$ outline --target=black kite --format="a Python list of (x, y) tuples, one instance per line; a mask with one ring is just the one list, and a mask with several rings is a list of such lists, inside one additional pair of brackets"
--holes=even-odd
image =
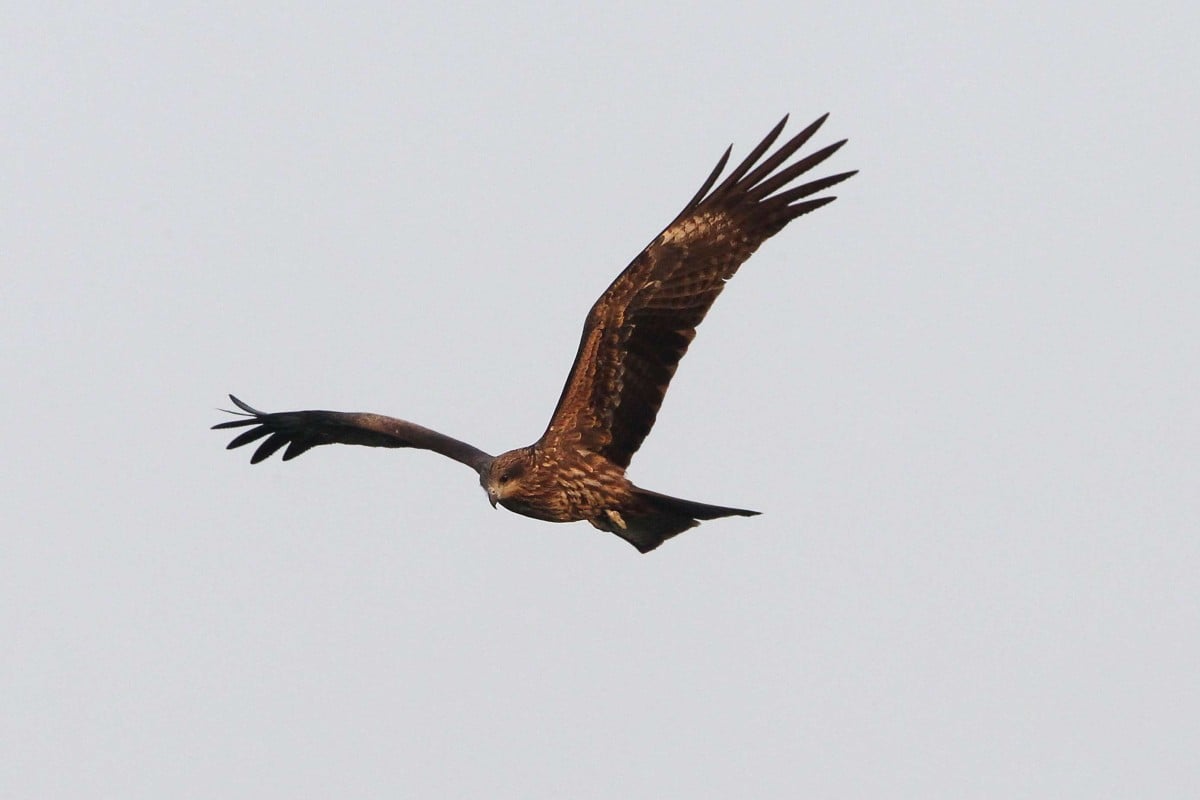
[(213, 426), (219, 429), (251, 427), (229, 443), (231, 450), (265, 437), (250, 460), (256, 464), (285, 446), (284, 461), (298, 456), (314, 446), (337, 443), (385, 447), (411, 447), (435, 451), (475, 469), (491, 503), (536, 519), (557, 522), (588, 520), (595, 528), (617, 534), (644, 553), (704, 520), (758, 512), (688, 501), (641, 489), (625, 478), (626, 467), (653, 426), (671, 378), (709, 309), (735, 271), (766, 240), (796, 218), (835, 200), (833, 196), (805, 199), (856, 174), (849, 171), (788, 188), (792, 182), (841, 148), (844, 139), (784, 167), (786, 161), (814, 135), (825, 119), (824, 115), (758, 163), (785, 127), (786, 116), (726, 179), (713, 189), (731, 154), (729, 148), (684, 210), (623, 271), (593, 305), (587, 317), (577, 355), (547, 429), (537, 443), (493, 457), (475, 447), (410, 422), (376, 414), (313, 410), (264, 414), (230, 395), (245, 417)]

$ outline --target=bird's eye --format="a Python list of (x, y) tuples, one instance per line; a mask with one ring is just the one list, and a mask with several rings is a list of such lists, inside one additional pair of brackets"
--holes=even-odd
[(507, 483), (510, 479), (509, 473), (505, 472), (500, 475), (499, 480), (500, 483)]

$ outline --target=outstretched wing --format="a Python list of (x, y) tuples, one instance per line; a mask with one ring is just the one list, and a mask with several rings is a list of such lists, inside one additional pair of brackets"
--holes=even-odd
[(251, 457), (251, 463), (257, 463), (267, 458), (286, 445), (282, 460), (295, 458), (315, 446), (330, 444), (349, 444), (391, 448), (409, 447), (434, 451), (464, 464), (480, 473), (491, 462), (492, 456), (468, 444), (410, 422), (373, 413), (345, 412), (314, 410), (274, 413), (261, 412), (230, 394), (230, 399), (242, 412), (228, 412), (245, 417), (214, 425), (213, 429), (249, 428), (231, 441), (226, 449), (234, 449), (266, 437)]
[(814, 135), (828, 115), (824, 115), (756, 165), (784, 129), (786, 116), (728, 177), (713, 189), (731, 154), (727, 150), (695, 196), (669, 226), (653, 240), (613, 282), (590, 310), (573, 366), (542, 443), (588, 448), (625, 468), (650, 431), (677, 366), (694, 337), (695, 331), (726, 283), (759, 246), (795, 218), (833, 201), (835, 197), (805, 199), (854, 175), (853, 170), (788, 188), (794, 180), (832, 155), (845, 143), (844, 139), (787, 166), (783, 164)]

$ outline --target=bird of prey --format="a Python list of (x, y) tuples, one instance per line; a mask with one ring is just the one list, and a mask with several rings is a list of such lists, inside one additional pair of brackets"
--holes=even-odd
[(250, 459), (257, 464), (285, 446), (284, 461), (319, 445), (344, 444), (432, 450), (476, 470), (490, 503), (536, 519), (555, 522), (587, 521), (599, 530), (614, 533), (644, 553), (702, 521), (734, 515), (751, 516), (759, 512), (683, 500), (637, 487), (626, 476), (626, 468), (653, 426), (669, 384), (701, 321), (727, 282), (763, 242), (798, 217), (834, 201), (834, 196), (808, 198), (856, 174), (854, 170), (793, 185), (795, 180), (834, 154), (846, 141), (835, 142), (789, 164), (788, 160), (814, 135), (826, 119), (824, 115), (763, 158), (785, 128), (786, 115), (729, 175), (718, 183), (733, 148), (727, 149), (698, 191), (678, 215), (613, 281), (588, 312), (576, 357), (546, 431), (534, 444), (493, 456), (473, 446), (411, 422), (376, 414), (317, 410), (265, 413), (230, 395), (242, 418), (214, 425), (218, 429), (249, 427), (228, 444), (230, 450), (266, 437)]

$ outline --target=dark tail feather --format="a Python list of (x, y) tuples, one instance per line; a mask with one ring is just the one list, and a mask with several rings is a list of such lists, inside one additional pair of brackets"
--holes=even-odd
[(640, 513), (624, 515), (624, 530), (614, 525), (611, 530), (636, 547), (640, 552), (645, 553), (656, 548), (668, 539), (699, 524), (698, 520), (708, 520), (730, 516), (753, 516), (761, 513), (756, 511), (710, 505), (668, 496), (635, 487), (633, 494), (638, 503)]
[(756, 511), (711, 505), (677, 498), (638, 488), (634, 488), (635, 497), (643, 498), (650, 502), (653, 506), (660, 510), (685, 515), (698, 520), (708, 520), (730, 516), (754, 516), (762, 513)]

